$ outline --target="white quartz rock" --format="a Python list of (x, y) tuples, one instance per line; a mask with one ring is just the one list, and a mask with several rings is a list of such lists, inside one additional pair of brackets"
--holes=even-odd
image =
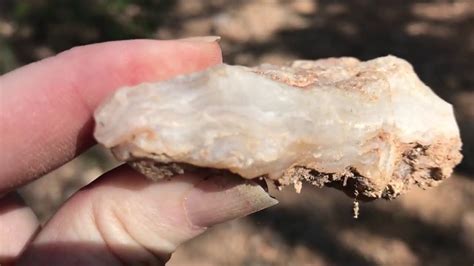
[(372, 198), (393, 198), (416, 184), (423, 187), (434, 185), (450, 175), (454, 166), (461, 160), (461, 141), (451, 105), (442, 100), (420, 81), (409, 63), (392, 55), (364, 62), (351, 58), (334, 58), (312, 61), (296, 61), (288, 66), (263, 65), (253, 68), (220, 64), (201, 72), (185, 75), (166, 81), (122, 88), (115, 93), (96, 110), (95, 117), (96, 123), (95, 136), (98, 142), (111, 149), (117, 158), (128, 162), (146, 175), (156, 178), (183, 171), (183, 164), (209, 168), (226, 169), (245, 178), (266, 177), (282, 184), (294, 184), (297, 188), (303, 179), (319, 186), (329, 183), (344, 188), (356, 196)]

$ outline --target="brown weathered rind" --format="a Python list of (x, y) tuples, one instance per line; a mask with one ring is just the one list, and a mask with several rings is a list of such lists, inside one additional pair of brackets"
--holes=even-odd
[[(298, 60), (290, 63), (286, 66), (280, 66), (265, 64), (251, 68), (255, 72), (278, 82), (284, 83), (290, 86), (300, 88), (308, 88), (317, 85), (332, 84), (343, 76), (350, 77), (356, 75), (358, 71), (357, 66), (360, 62), (358, 59), (350, 57), (342, 57), (340, 58), (332, 58), (316, 60)], [(339, 67), (339, 71), (335, 72), (332, 70)], [(337, 78), (334, 74), (337, 73)], [(330, 69), (332, 71), (326, 71)]]
[[(393, 199), (411, 189), (414, 184), (423, 189), (437, 185), (450, 176), (454, 167), (461, 161), (462, 157), (460, 152), (461, 144), (458, 138), (445, 141), (436, 142), (430, 145), (422, 145), (418, 143), (401, 144), (397, 147), (399, 156), (396, 160), (395, 170), (388, 184), (380, 190), (378, 180), (361, 175), (356, 168), (350, 166), (345, 171), (330, 173), (319, 172), (316, 167), (310, 165), (295, 165), (286, 170), (282, 176), (274, 182), (278, 187), (293, 185), (297, 191), (301, 190), (301, 182), (307, 182), (318, 187), (329, 186), (343, 190), (349, 196), (367, 200), (379, 198)], [(170, 177), (187, 172), (197, 172), (201, 168), (184, 163), (161, 163), (149, 158), (137, 159), (128, 162), (133, 168), (153, 180), (157, 180)]]
[(436, 186), (451, 175), (454, 167), (461, 161), (462, 157), (459, 151), (461, 144), (458, 139), (453, 139), (447, 142), (440, 142), (425, 146), (417, 143), (412, 143), (400, 145), (401, 155), (397, 160), (395, 170), (390, 178), (390, 182), (381, 190), (377, 189), (377, 185), (378, 181), (361, 175), (356, 168), (348, 167), (345, 171), (334, 173), (328, 173), (320, 172), (310, 166), (296, 165), (288, 169), (281, 178), (277, 180), (276, 185), (281, 186), (294, 185), (298, 187), (300, 182), (304, 181), (318, 187), (329, 186), (343, 190), (349, 196), (367, 200), (371, 199), (382, 198), (391, 200), (408, 191), (414, 185), (424, 189), (430, 187)]

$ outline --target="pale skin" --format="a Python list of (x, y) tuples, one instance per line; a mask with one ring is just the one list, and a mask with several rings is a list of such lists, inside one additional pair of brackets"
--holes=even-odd
[(210, 226), (269, 207), (277, 203), (256, 183), (238, 178), (211, 176), (207, 173), (179, 175), (170, 180), (152, 182), (126, 166), (119, 167), (103, 175), (91, 184), (74, 194), (44, 226), (40, 226), (33, 212), (15, 193), (15, 189), (61, 166), (95, 144), (92, 136), (93, 126), (92, 112), (112, 92), (122, 86), (167, 79), (177, 75), (201, 70), (222, 61), (221, 51), (214, 37), (204, 37), (195, 39), (168, 41), (142, 40), (120, 41), (77, 47), (50, 58), (17, 69), (0, 77), (0, 180), (0, 265), (6, 265), (16, 263), (20, 265), (112, 265), (133, 264), (160, 265), (166, 262), (179, 245), (202, 233)]

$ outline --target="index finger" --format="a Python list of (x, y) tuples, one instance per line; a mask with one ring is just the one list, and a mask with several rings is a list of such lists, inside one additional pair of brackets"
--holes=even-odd
[(216, 42), (217, 38), (208, 37), (196, 39), (169, 41), (143, 40), (119, 41), (77, 47), (53, 57), (23, 67), (0, 77), (0, 147), (2, 151), (0, 155), (0, 194), (12, 189), (62, 165), (93, 144), (92, 132), (93, 128), (92, 113), (101, 101), (114, 90), (122, 86), (138, 84), (142, 82), (163, 80), (179, 74), (200, 70), (222, 61), (220, 48)]

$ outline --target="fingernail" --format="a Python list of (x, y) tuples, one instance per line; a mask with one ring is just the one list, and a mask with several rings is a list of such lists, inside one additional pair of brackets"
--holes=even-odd
[(245, 216), (277, 204), (279, 202), (270, 196), (263, 188), (256, 183), (251, 181), (247, 181), (235, 176), (214, 176), (197, 184), (189, 193), (185, 198), (184, 206), (189, 221), (193, 226), (200, 227), (207, 227), (233, 219)]
[(222, 38), (219, 36), (195, 36), (197, 37), (192, 37), (180, 39), (178, 41), (192, 42), (205, 43), (210, 43), (215, 42), (220, 40)]

